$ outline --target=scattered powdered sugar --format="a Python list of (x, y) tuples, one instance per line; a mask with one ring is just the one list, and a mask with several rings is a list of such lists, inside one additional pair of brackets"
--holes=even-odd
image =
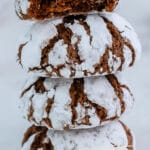
[[(114, 55), (113, 54), (110, 50), (109, 52), (109, 56), (108, 63), (111, 73), (112, 72), (115, 70), (118, 70), (116, 69), (120, 66), (121, 62), (121, 58), (118, 57)], [(130, 62), (124, 62), (124, 65), (127, 66), (127, 64), (125, 64)]]
[(93, 14), (95, 15), (87, 15), (86, 21), (90, 28), (91, 34), (92, 36), (93, 34), (92, 39), (92, 40), (91, 44), (92, 48), (96, 49), (101, 52), (101, 54), (102, 56), (105, 51), (106, 44), (107, 45), (112, 45), (112, 37), (106, 26), (106, 25), (101, 17), (98, 16), (98, 14)]
[(113, 88), (105, 77), (101, 77), (101, 79), (99, 78), (91, 78), (90, 81), (87, 77), (85, 80), (85, 87), (84, 85), (85, 89), (84, 90), (90, 100), (92, 100), (92, 102), (98, 104), (103, 107), (108, 109), (109, 110), (108, 113), (108, 118), (113, 116), (111, 115), (117, 113), (119, 116), (120, 114), (120, 101), (118, 99), (117, 95), (115, 93)]
[[(63, 40), (59, 40), (55, 45), (52, 52), (50, 53), (49, 54), (49, 64), (53, 64), (54, 67), (58, 67), (56, 66), (64, 64), (68, 61), (67, 52), (67, 44), (66, 46), (63, 42)], [(61, 50), (60, 52), (60, 48), (61, 46)]]
[[(71, 73), (70, 69), (68, 68), (70, 67), (66, 67), (62, 69), (61, 68), (60, 72), (64, 77), (69, 78)], [(75, 75), (80, 76), (78, 74)]]
[(130, 49), (126, 46), (124, 46), (123, 53), (125, 59), (125, 63), (123, 64), (123, 68), (125, 68), (125, 67), (130, 65), (130, 62), (132, 62), (132, 54)]
[(40, 122), (42, 119), (44, 115), (45, 107), (46, 102), (47, 104), (47, 97), (46, 93), (44, 94), (39, 94), (37, 93), (32, 99), (32, 104), (34, 108), (33, 117), (34, 117), (36, 122)]
[[(49, 25), (49, 22), (45, 21), (37, 24), (36, 23), (32, 26), (31, 31), (26, 34), (25, 38), (22, 43), (27, 43), (24, 47), (22, 53), (22, 60), (23, 64), (27, 64), (24, 67), (27, 69), (31, 67), (38, 66), (40, 65), (40, 61), (42, 56), (41, 51), (41, 49), (45, 47), (48, 43), (50, 38), (53, 38), (57, 33), (57, 31), (54, 25), (53, 24)], [(30, 41), (29, 39), (30, 36)]]
[[(112, 143), (116, 143), (116, 145), (121, 147), (122, 146), (127, 144), (128, 143), (128, 139), (126, 137), (126, 131), (124, 130), (122, 130), (122, 124), (121, 126), (118, 122), (116, 125), (116, 127), (113, 127), (113, 125), (109, 128), (107, 128), (106, 132), (105, 130), (107, 137), (109, 137), (110, 142)], [(117, 132), (120, 132), (118, 135)]]

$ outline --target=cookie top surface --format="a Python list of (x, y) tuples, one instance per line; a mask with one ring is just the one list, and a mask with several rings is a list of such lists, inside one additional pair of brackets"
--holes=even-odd
[(87, 130), (58, 131), (51, 131), (44, 127), (39, 127), (33, 126), (27, 130), (24, 137), (23, 142), (22, 150), (30, 150), (34, 147), (35, 150), (41, 149), (42, 150), (46, 150), (43, 148), (47, 147), (47, 149), (58, 150), (62, 149), (63, 150), (73, 150), (71, 149), (80, 150), (130, 150), (134, 150), (134, 141), (133, 136), (131, 132), (126, 125), (121, 122), (115, 122), (113, 123), (105, 126), (100, 128), (100, 127), (95, 128)]
[(72, 14), (77, 14), (90, 13), (88, 12), (93, 13), (96, 11), (104, 11), (102, 10), (109, 11), (113, 11), (117, 4), (118, 4), (118, 0), (72, 0), (53, 0), (49, 1), (45, 0), (16, 0), (15, 3), (17, 15), (22, 19), (30, 19), (43, 20), (49, 18), (53, 18), (71, 15)]
[(102, 14), (88, 15), (84, 15), (70, 16), (58, 19), (51, 20), (45, 21), (41, 23), (36, 23), (26, 35), (24, 39), (21, 42), (19, 49), (18, 56), (19, 62), (28, 72), (33, 73), (38, 76), (52, 77), (57, 78), (77, 78), (82, 77), (97, 76), (109, 74), (124, 70), (125, 68), (133, 66), (136, 60), (139, 58), (141, 50), (141, 46), (137, 36), (134, 30), (128, 22), (118, 15), (114, 13), (100, 13)]
[(21, 105), (22, 111), (26, 119), (35, 124), (45, 126), (51, 129), (62, 130), (75, 129), (86, 128), (90, 128), (98, 126), (103, 125), (119, 118), (124, 114), (132, 109), (134, 101), (133, 95), (128, 87), (119, 75), (109, 75), (104, 77), (83, 78), (75, 79), (61, 79), (39, 78), (30, 78), (27, 82), (21, 95)]

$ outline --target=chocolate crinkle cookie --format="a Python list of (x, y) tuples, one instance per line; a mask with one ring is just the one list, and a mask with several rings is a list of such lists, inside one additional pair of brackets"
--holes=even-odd
[(46, 21), (39, 23), (34, 24), (33, 26), (22, 41), (19, 47), (18, 56), (19, 63), (29, 72), (39, 76), (61, 78), (59, 77), (70, 78), (75, 78), (97, 76), (115, 73), (115, 72), (124, 70), (125, 68), (133, 66), (136, 60), (139, 58), (141, 50), (141, 46), (137, 36), (134, 30), (128, 22), (118, 15), (114, 13), (100, 13), (102, 14), (88, 15), (82, 15), (70, 16), (62, 18), (51, 20)]
[(106, 11), (113, 11), (117, 4), (118, 4), (118, 0), (16, 0), (15, 4), (16, 8), (17, 15), (22, 19), (34, 19), (41, 20), (49, 18), (53, 18), (65, 16), (72, 14), (76, 14), (91, 13), (97, 12), (105, 10)]
[(131, 110), (133, 105), (134, 101), (133, 95), (128, 87), (125, 83), (120, 75), (108, 75), (104, 77), (85, 78), (73, 79), (54, 79), (39, 77), (38, 78), (34, 77), (29, 79), (26, 83), (23, 91), (21, 95), (21, 107), (23, 111), (24, 115), (28, 120), (36, 125), (45, 126), (50, 129), (62, 130), (75, 129), (86, 128), (90, 128), (103, 125), (111, 121), (116, 120), (122, 116), (122, 115)]
[(24, 137), (22, 144), (22, 149), (20, 150), (135, 150), (134, 147), (134, 140), (132, 132), (128, 128), (125, 124), (119, 121), (120, 122), (112, 122), (111, 124), (101, 127), (94, 128), (87, 130), (84, 129), (80, 130), (59, 131), (48, 130), (46, 127), (41, 127), (33, 126), (28, 129), (25, 134)]

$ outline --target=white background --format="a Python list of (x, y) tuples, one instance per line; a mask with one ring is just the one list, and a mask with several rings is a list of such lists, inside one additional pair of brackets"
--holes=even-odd
[[(28, 123), (22, 118), (21, 113), (19, 109), (19, 95), (20, 89), (24, 82), (27, 75), (16, 63), (16, 55), (18, 46), (17, 42), (21, 35), (27, 30), (31, 23), (29, 22), (20, 21), (16, 16), (14, 10), (13, 4), (13, 0), (0, 0), (0, 150), (19, 150), (22, 137), (24, 132), (28, 125)], [(125, 122), (132, 128), (135, 133), (137, 144), (137, 150), (149, 150), (150, 144), (150, 11), (149, 7), (150, 5), (150, 1), (146, 0), (121, 0), (120, 4), (116, 11), (118, 12), (128, 19), (135, 28), (138, 33), (142, 43), (143, 47), (143, 54), (142, 58), (138, 64), (132, 69), (128, 70), (124, 73), (131, 86), (134, 93), (136, 99), (136, 103), (133, 111), (126, 119), (125, 117)]]

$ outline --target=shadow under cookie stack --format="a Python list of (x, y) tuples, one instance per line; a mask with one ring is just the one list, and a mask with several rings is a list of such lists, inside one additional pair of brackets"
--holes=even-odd
[(23, 112), (26, 119), (33, 124), (25, 133), (22, 144), (22, 150), (135, 150), (133, 137), (132, 133), (124, 123), (120, 121), (120, 117), (132, 109), (134, 98), (129, 88), (119, 72), (134, 65), (135, 61), (139, 58), (141, 49), (140, 43), (134, 30), (128, 22), (117, 14), (112, 12), (118, 3), (118, 0), (29, 0), (16, 0), (15, 4), (17, 13), (20, 18), (26, 20), (34, 20), (35, 22), (20, 44), (18, 52), (18, 56), (19, 62), (23, 68), (32, 74), (26, 84), (21, 95)]

